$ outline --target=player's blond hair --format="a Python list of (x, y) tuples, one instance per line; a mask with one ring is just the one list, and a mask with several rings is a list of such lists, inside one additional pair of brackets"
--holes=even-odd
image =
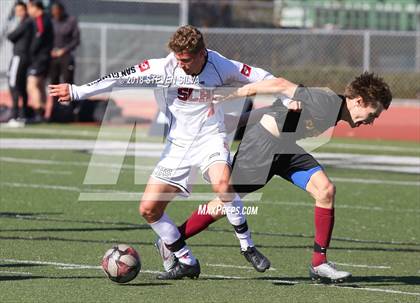
[(361, 96), (366, 104), (370, 104), (377, 108), (379, 102), (387, 110), (392, 100), (392, 94), (388, 84), (384, 82), (384, 80), (373, 73), (365, 72), (359, 76), (354, 79), (351, 83), (346, 86), (344, 94), (346, 98), (355, 98)]
[(169, 40), (168, 46), (170, 50), (176, 53), (180, 53), (185, 51), (196, 54), (200, 51), (205, 48), (205, 45), (202, 33), (196, 28), (190, 25), (186, 25), (179, 28), (177, 30)]

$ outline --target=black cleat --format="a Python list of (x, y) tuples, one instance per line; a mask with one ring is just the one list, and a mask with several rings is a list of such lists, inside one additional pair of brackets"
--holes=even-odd
[(243, 254), (247, 261), (251, 263), (255, 269), (259, 272), (264, 272), (268, 269), (269, 269), (271, 264), (267, 257), (266, 257), (254, 247), (248, 247), (246, 251), (241, 251), (241, 254)]
[(167, 272), (163, 272), (158, 275), (156, 279), (163, 280), (174, 280), (181, 279), (185, 277), (188, 277), (192, 279), (200, 277), (199, 276), (201, 271), (199, 261), (197, 260), (196, 264), (192, 265), (188, 265), (180, 262), (178, 261), (176, 265), (172, 269)]

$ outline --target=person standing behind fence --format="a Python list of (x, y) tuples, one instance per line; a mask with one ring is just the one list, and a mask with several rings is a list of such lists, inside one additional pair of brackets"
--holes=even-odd
[[(14, 9), (15, 17), (19, 19), (19, 22), (15, 29), (8, 34), (7, 38), (14, 44), (13, 49), (13, 55), (8, 72), (8, 80), (10, 92), (13, 101), (11, 118), (7, 124), (11, 127), (19, 127), (24, 126), (25, 121), (28, 116), (27, 103), (28, 97), (26, 89), (27, 77), (27, 71), (29, 63), (29, 47), (32, 37), (32, 23), (28, 15), (26, 4), (21, 1), (15, 3)], [(19, 98), (22, 97), (23, 111), (23, 119), (19, 119)]]
[(54, 36), (52, 24), (50, 19), (44, 12), (44, 7), (42, 1), (30, 1), (28, 4), (28, 14), (32, 17), (34, 30), (30, 47), (30, 51), (31, 63), (28, 70), (27, 89), (28, 93), (35, 111), (35, 113), (32, 122), (42, 122), (44, 119), (45, 105), (47, 96), (46, 93), (45, 80), (48, 74), (51, 58), (51, 52), (53, 48), (53, 42)]
[(80, 34), (77, 19), (73, 16), (69, 16), (66, 12), (65, 8), (62, 3), (58, 2), (52, 3), (51, 10), (52, 21), (54, 32), (54, 47), (51, 53), (52, 60), (50, 70), (50, 76), (51, 84), (57, 84), (63, 82), (73, 84), (74, 82), (74, 70), (75, 66), (74, 57), (74, 52), (80, 42)]

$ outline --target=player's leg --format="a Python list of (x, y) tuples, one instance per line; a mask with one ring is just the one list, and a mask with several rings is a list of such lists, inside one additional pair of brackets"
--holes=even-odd
[(168, 249), (175, 254), (179, 261), (170, 271), (158, 275), (158, 279), (180, 279), (184, 277), (194, 278), (199, 276), (200, 272), (200, 265), (185, 242), (178, 230), (177, 226), (173, 222), (164, 212), (167, 205), (176, 195), (179, 191), (179, 188), (161, 181), (155, 178), (151, 177), (147, 185), (140, 204), (139, 209), (140, 213), (159, 237), (165, 244)]
[(243, 211), (244, 206), (242, 200), (238, 194), (234, 192), (234, 190), (230, 182), (230, 167), (225, 163), (221, 162), (217, 162), (209, 166), (207, 173), (212, 185), (214, 192), (217, 193), (219, 199), (223, 204), (227, 219), (232, 225), (234, 227), (235, 233), (240, 242), (241, 252), (244, 256), (253, 266), (257, 271), (262, 272), (266, 271), (271, 265), (270, 261), (260, 252), (256, 249), (247, 223), (246, 216)]
[(327, 261), (326, 251), (329, 246), (334, 225), (334, 212), (335, 186), (329, 179), (325, 172), (317, 161), (310, 155), (301, 150), (300, 153), (291, 155), (282, 155), (280, 158), (277, 173), (303, 190), (307, 191), (315, 199), (314, 219), (315, 231), (314, 248), (310, 270), (310, 276), (315, 279), (325, 279), (329, 281), (341, 281), (351, 276), (349, 272), (338, 271), (333, 264)]
[(335, 282), (341, 282), (351, 277), (351, 273), (337, 270), (337, 269), (333, 263), (327, 261), (327, 250), (331, 240), (335, 219), (334, 215), (335, 187), (323, 170), (319, 170), (312, 175), (306, 187), (306, 191), (315, 199), (314, 219), (315, 231), (314, 248), (310, 270), (310, 275), (313, 280), (324, 280)]
[(329, 246), (334, 225), (334, 210), (335, 188), (334, 184), (329, 179), (323, 170), (319, 170), (312, 175), (306, 187), (306, 191), (314, 198), (315, 202), (314, 219), (315, 231), (314, 250), (312, 260), (312, 266), (317, 266), (327, 261), (326, 252)]

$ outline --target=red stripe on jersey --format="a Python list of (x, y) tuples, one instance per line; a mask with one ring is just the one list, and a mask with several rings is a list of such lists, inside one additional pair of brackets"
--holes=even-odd
[(44, 29), (43, 16), (40, 16), (36, 18), (37, 32), (37, 33), (42, 34), (44, 31)]
[(251, 67), (245, 64), (243, 64), (243, 69), (242, 67), (241, 73), (247, 77), (249, 77), (251, 73)]
[(148, 61), (149, 60), (146, 60), (144, 61), (140, 64), (138, 65), (140, 69), (141, 72), (143, 72), (149, 69), (150, 69), (150, 65)]

